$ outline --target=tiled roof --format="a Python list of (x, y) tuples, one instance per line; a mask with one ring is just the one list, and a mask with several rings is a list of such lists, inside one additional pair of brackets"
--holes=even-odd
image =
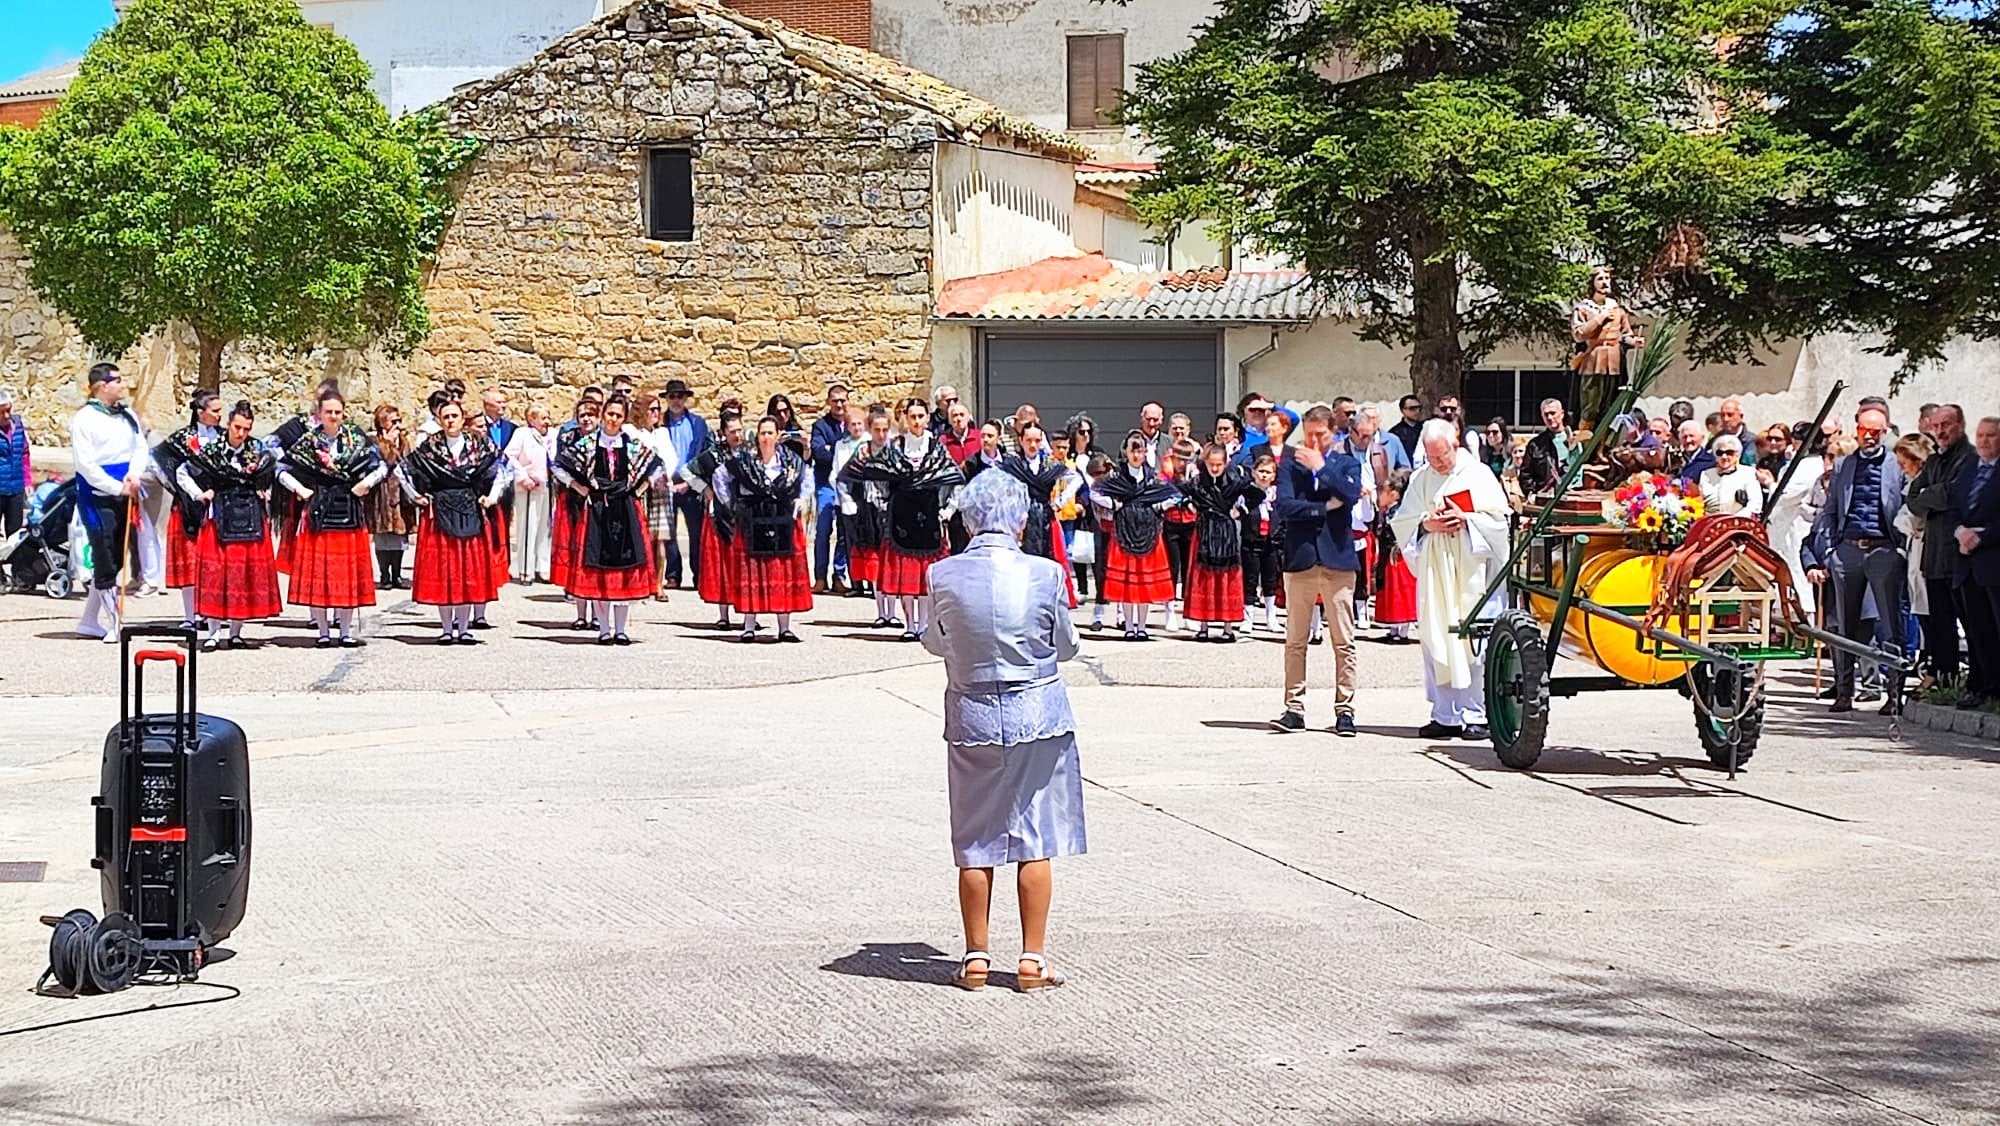
[[(1066, 160), (1084, 160), (1091, 150), (1076, 139), (1007, 113), (992, 104), (935, 77), (868, 50), (786, 26), (782, 22), (755, 18), (712, 0), (664, 0), (677, 13), (727, 22), (771, 43), (796, 65), (866, 86), (878, 96), (924, 109), (953, 126), (963, 138), (975, 140), (989, 133)], [(459, 103), (534, 72), (543, 57), (559, 54), (574, 42), (591, 37), (607, 25), (627, 23), (634, 15), (630, 9), (646, 0), (608, 0), (605, 14), (548, 46), (534, 58), (490, 78), (458, 88), (450, 100)]]
[(1210, 323), (1303, 323), (1320, 316), (1356, 316), (1360, 312), (1351, 299), (1326, 300), (1303, 271), (1232, 272), (1218, 267), (1175, 272), (1120, 270), (1100, 254), (1069, 258), (1051, 258), (1013, 270), (955, 280), (945, 285), (933, 315), (942, 320), (1180, 321)]
[(78, 73), (81, 61), (71, 61), (33, 73), (10, 82), (0, 83), (0, 101), (26, 101), (57, 97), (64, 93)]
[(1100, 162), (1090, 161), (1079, 164), (1075, 177), (1077, 183), (1096, 186), (1107, 185), (1135, 185), (1149, 178), (1158, 169), (1155, 162)]

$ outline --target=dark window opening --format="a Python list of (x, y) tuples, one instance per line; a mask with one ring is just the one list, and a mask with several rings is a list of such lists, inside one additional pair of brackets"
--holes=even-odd
[(1115, 126), (1114, 113), (1122, 90), (1124, 38), (1122, 34), (1071, 36), (1067, 39), (1068, 127), (1075, 129), (1101, 129)]
[(1567, 369), (1527, 369), (1513, 370), (1476, 369), (1465, 372), (1462, 399), (1465, 426), (1483, 428), (1490, 419), (1497, 416), (1507, 420), (1511, 426), (1541, 429), (1540, 404), (1543, 399), (1556, 398), (1564, 404), (1568, 417), (1574, 422), (1579, 410), (1580, 377)]
[(650, 149), (648, 153), (645, 227), (648, 238), (660, 241), (692, 241), (694, 237), (694, 194), (692, 176), (692, 151), (687, 149)]

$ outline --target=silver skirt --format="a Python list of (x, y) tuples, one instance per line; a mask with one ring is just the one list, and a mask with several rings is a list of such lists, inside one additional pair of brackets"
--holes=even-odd
[(983, 868), (1083, 853), (1087, 850), (1078, 751), (1073, 732), (1011, 745), (948, 743), (948, 783), (955, 864), (962, 868)]

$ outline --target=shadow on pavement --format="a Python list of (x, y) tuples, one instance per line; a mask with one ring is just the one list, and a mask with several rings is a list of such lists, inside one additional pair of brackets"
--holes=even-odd
[(137, 1118), (110, 1118), (67, 1111), (51, 1096), (42, 1095), (40, 1088), (26, 1083), (14, 1083), (0, 1086), (0, 1121), (14, 1123), (79, 1124), (83, 1126), (143, 1126), (150, 1120)]
[[(1729, 1099), (1728, 1069), (1771, 1059), (1796, 1075), (1795, 1092), (1825, 1114), (1824, 1098), (1846, 1096), (1855, 1112), (1871, 1109), (1919, 1121), (1992, 1121), (2000, 1104), (2000, 1044), (1991, 1015), (1948, 1003), (1972, 974), (1991, 971), (1950, 958), (1921, 958), (1821, 986), (1805, 1004), (1798, 992), (1745, 988), (1738, 974), (1728, 984), (1655, 978), (1618, 969), (1583, 979), (1424, 988), (1399, 1021), (1401, 1051), (1392, 1058), (1355, 1057), (1363, 1065), (1471, 1088), (1515, 1084), (1523, 1073), (1546, 1067), (1549, 1035), (1580, 1049), (1587, 1039), (1615, 1043), (1634, 1055), (1630, 1113), (1592, 1121), (1652, 1121), (1669, 1095), (1688, 1118), (1705, 1120), (1701, 1098)], [(1802, 1104), (1793, 1122), (1814, 1118)], [(1780, 1096), (1794, 1087), (1771, 1087), (1770, 1095)]]
[(908, 943), (866, 943), (858, 950), (818, 967), (824, 972), (905, 982), (948, 986), (956, 968), (955, 959), (927, 943)]
[(579, 1108), (579, 1119), (595, 1124), (675, 1122), (717, 1126), (801, 1123), (834, 1120), (895, 1126), (930, 1121), (987, 1121), (1007, 1107), (1036, 1107), (1039, 1122), (1071, 1122), (1150, 1102), (1121, 1063), (1100, 1054), (1063, 1052), (996, 1054), (990, 1044), (967, 1044), (957, 1047), (891, 1054), (849, 1055), (789, 1052), (729, 1054), (662, 1068), (628, 1081), (637, 1094)]

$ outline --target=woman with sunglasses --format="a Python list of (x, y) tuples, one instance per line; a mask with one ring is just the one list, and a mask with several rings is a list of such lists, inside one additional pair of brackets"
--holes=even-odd
[(1711, 449), (1715, 459), (1715, 465), (1702, 471), (1699, 480), (1699, 487), (1707, 513), (1732, 515), (1745, 514), (1756, 516), (1761, 514), (1763, 503), (1763, 490), (1754, 468), (1744, 464), (1741, 439), (1733, 435), (1723, 433), (1715, 439)]

